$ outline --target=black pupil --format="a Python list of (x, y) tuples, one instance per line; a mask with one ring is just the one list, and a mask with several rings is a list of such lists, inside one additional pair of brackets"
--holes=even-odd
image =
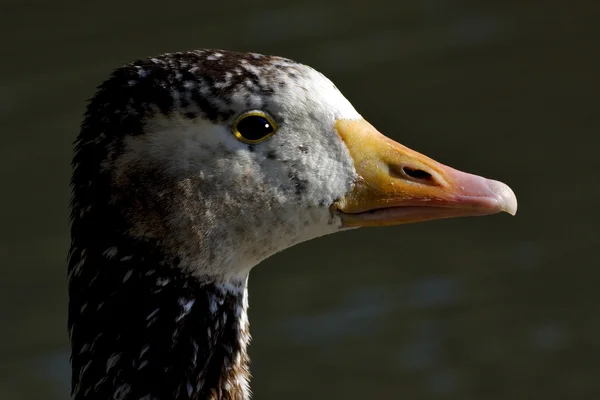
[(248, 140), (259, 140), (272, 133), (274, 130), (270, 122), (266, 118), (259, 116), (252, 116), (252, 115), (244, 118), (238, 122), (237, 127), (238, 132), (240, 133), (242, 137)]

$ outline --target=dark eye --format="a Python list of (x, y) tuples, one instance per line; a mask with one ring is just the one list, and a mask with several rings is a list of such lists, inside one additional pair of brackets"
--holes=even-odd
[(251, 111), (240, 116), (235, 122), (233, 126), (233, 132), (238, 139), (247, 143), (258, 143), (266, 139), (276, 132), (277, 126), (271, 118), (261, 111)]

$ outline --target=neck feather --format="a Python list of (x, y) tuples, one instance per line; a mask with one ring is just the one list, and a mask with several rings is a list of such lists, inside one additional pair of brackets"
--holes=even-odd
[(240, 400), (249, 398), (247, 345), (249, 341), (246, 279), (240, 282), (227, 283), (204, 280), (185, 274), (177, 259), (167, 261), (153, 245), (137, 243), (127, 239), (100, 246), (99, 241), (73, 241), (69, 264), (69, 329), (72, 351), (72, 400), (91, 399), (223, 399)]

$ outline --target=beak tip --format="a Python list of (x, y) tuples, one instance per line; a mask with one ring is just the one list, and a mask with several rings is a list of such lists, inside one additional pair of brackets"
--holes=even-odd
[(507, 185), (501, 182), (497, 181), (490, 181), (490, 188), (494, 195), (500, 206), (500, 210), (508, 213), (513, 216), (517, 214), (518, 204), (516, 196), (512, 189)]

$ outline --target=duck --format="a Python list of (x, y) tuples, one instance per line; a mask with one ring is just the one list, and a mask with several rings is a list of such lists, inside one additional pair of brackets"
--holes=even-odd
[(140, 59), (115, 70), (90, 100), (75, 144), (71, 185), (71, 245), (68, 256), (68, 330), (71, 347), (72, 399), (156, 400), (179, 399), (243, 400), (251, 398), (249, 361), (248, 276), (253, 267), (265, 259), (296, 244), (325, 235), (356, 228), (404, 224), (446, 218), (489, 215), (501, 212), (517, 213), (517, 197), (507, 184), (452, 169), (387, 137), (363, 118), (330, 80), (311, 67), (285, 58), (252, 53), (205, 49)]

